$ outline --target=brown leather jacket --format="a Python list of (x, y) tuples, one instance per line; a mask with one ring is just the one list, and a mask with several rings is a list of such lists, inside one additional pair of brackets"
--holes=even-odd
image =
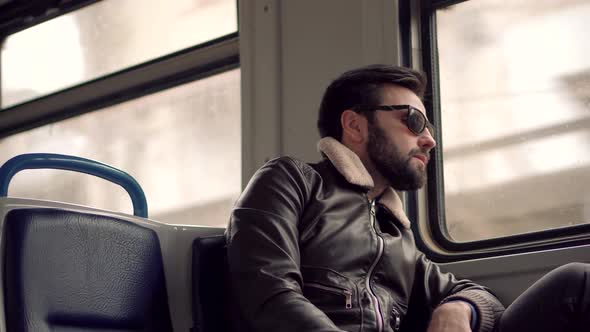
[(230, 279), (246, 324), (254, 331), (308, 332), (357, 331), (424, 331), (434, 308), (446, 299), (462, 299), (471, 303), (477, 310), (478, 322), (476, 331), (490, 332), (504, 308), (486, 288), (467, 280), (457, 280), (452, 274), (444, 273), (416, 249), (413, 235), (399, 198), (393, 189), (389, 189), (375, 202), (369, 201), (366, 194), (374, 183), (356, 155), (332, 138), (320, 141), (320, 150), (330, 159), (312, 165), (287, 157), (270, 160), (255, 174), (235, 206), (227, 232)]

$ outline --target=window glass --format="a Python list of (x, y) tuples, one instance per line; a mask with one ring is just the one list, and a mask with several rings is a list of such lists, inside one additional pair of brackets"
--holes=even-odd
[(209, 40), (237, 31), (237, 6), (235, 0), (178, 0), (170, 1), (148, 0), (105, 0), (22, 31), (8, 37), (3, 45), (1, 53), (2, 96), (1, 100), (3, 108), (78, 84)]
[[(28, 131), (0, 140), (0, 164), (18, 154), (34, 152), (59, 153), (83, 157), (109, 164), (130, 174), (140, 183), (147, 197), (150, 218), (168, 223), (225, 226), (228, 220), (230, 208), (240, 192), (241, 180), (241, 148), (240, 71), (237, 69), (130, 101), (103, 110), (97, 111)], [(132, 206), (126, 192), (118, 186), (92, 176), (57, 170), (29, 170), (17, 173), (9, 187), (9, 196), (54, 200), (85, 205), (132, 214)]]
[(590, 105), (590, 46), (587, 35), (590, 30), (590, 3), (585, 0), (555, 0), (549, 1), (527, 0), (506, 1), (498, 0), (466, 1), (437, 11), (437, 37), (439, 56), (446, 226), (452, 239), (459, 242), (485, 239), (586, 223), (590, 222)]

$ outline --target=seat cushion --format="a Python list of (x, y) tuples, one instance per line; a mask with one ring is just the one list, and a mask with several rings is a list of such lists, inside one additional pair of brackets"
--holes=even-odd
[(158, 237), (154, 231), (126, 221), (104, 216), (51, 209), (14, 209), (5, 216), (5, 280), (4, 289), (7, 327), (9, 331), (168, 331), (172, 331), (168, 307), (162, 258)]

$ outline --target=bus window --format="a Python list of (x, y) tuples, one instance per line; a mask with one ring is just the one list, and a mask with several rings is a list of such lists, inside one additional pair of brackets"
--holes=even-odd
[(2, 94), (0, 107), (4, 108), (118, 71), (170, 53), (212, 40), (237, 31), (237, 5), (235, 0), (213, 0), (201, 1), (179, 0), (167, 2), (152, 0), (108, 0), (101, 1), (9, 36), (4, 42), (1, 54)]
[(534, 0), (505, 1), (497, 0), (479, 0), (463, 2), (436, 10), (436, 36), (440, 93), (440, 122), (443, 148), (445, 221), (449, 240), (456, 242), (468, 242), (590, 223), (590, 99), (590, 45), (587, 41), (587, 33), (590, 29), (590, 2), (579, 0), (538, 1)]
[[(167, 223), (225, 226), (229, 217), (229, 211), (241, 189), (241, 139), (240, 72), (238, 68), (223, 73), (129, 101), (100, 110), (23, 132), (0, 140), (0, 164), (15, 155), (32, 152), (63, 153), (92, 159), (110, 164), (131, 174), (142, 186), (148, 199), (149, 217)], [(54, 200), (79, 204), (128, 213), (132, 212), (130, 201), (123, 190), (103, 180), (82, 174), (50, 170), (33, 170), (17, 174), (9, 189), (9, 196)]]

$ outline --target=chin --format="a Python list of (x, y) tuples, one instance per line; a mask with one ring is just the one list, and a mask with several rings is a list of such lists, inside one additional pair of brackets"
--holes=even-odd
[(421, 188), (425, 185), (426, 181), (426, 176), (424, 172), (420, 174), (414, 174), (410, 176), (404, 177), (399, 177), (399, 176), (394, 179), (396, 181), (390, 181), (392, 187), (399, 191), (412, 191), (417, 190)]
[(392, 183), (392, 187), (396, 190), (401, 191), (414, 191), (419, 189), (423, 187), (424, 185), (424, 181), (417, 181), (415, 182), (396, 183)]

